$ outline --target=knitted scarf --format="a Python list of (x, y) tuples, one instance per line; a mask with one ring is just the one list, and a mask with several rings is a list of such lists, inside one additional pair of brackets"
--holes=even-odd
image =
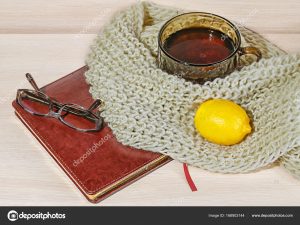
[[(160, 27), (169, 19), (183, 11), (145, 2), (136, 4), (117, 14), (96, 39), (87, 60), (88, 70), (85, 75), (87, 81), (91, 86), (90, 91), (93, 97), (103, 99), (107, 105), (102, 115), (111, 128), (116, 137), (121, 143), (140, 149), (163, 153), (181, 162), (215, 172), (230, 173), (242, 173), (252, 171), (275, 162), (278, 162), (300, 179), (300, 76), (299, 72), (300, 56), (287, 54), (259, 35), (243, 27), (239, 28), (243, 37), (243, 45), (249, 45), (259, 48), (263, 55), (263, 59), (257, 63), (246, 57), (243, 61), (244, 67), (224, 78), (218, 78), (212, 81), (208, 81), (204, 84), (195, 84), (165, 72), (158, 67), (157, 60), (157, 40)], [(246, 109), (253, 122), (254, 130), (242, 143), (231, 146), (223, 146), (210, 143), (204, 139), (196, 132), (193, 121), (196, 109), (193, 105), (198, 104), (210, 98), (220, 98), (232, 100)]]

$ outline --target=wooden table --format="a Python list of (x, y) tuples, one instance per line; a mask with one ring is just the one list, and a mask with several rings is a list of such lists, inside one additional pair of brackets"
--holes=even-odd
[[(56, 164), (43, 148), (14, 115), (11, 103), (15, 96), (17, 88), (29, 88), (23, 73), (31, 71), (39, 85), (44, 85), (82, 66), (92, 40), (112, 14), (134, 2), (133, 0), (122, 1), (110, 0), (72, 0), (34, 1), (0, 0), (0, 110), (0, 205), (90, 205), (75, 186)], [(294, 178), (282, 168), (276, 166), (253, 173), (248, 174), (228, 175), (212, 173), (196, 168), (190, 168), (191, 174), (198, 188), (198, 192), (191, 192), (186, 182), (182, 168), (182, 164), (173, 161), (98, 204), (99, 205), (300, 205), (300, 181)], [(206, 0), (189, 0), (185, 1), (173, 0), (160, 0), (154, 2), (188, 9), (215, 13), (236, 21), (243, 21), (246, 26), (260, 33), (288, 52), (300, 52), (300, 2), (296, 0), (275, 1), (267, 0), (238, 1)]]

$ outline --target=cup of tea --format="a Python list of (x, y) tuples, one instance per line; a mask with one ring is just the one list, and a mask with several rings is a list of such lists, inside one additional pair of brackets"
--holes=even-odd
[(261, 54), (260, 50), (254, 47), (241, 47), (241, 35), (237, 27), (230, 21), (220, 16), (214, 14), (201, 12), (192, 12), (179, 15), (171, 19), (164, 24), (159, 32), (158, 43), (158, 60), (160, 68), (168, 72), (187, 79), (198, 80), (210, 80), (217, 77), (225, 76), (235, 70), (240, 64), (240, 56), (247, 54), (255, 55), (257, 61), (261, 59)]

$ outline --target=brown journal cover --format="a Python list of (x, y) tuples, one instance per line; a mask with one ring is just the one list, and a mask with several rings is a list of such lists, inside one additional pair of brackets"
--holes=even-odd
[[(135, 149), (118, 143), (107, 124), (100, 132), (80, 132), (66, 126), (59, 121), (53, 118), (41, 117), (32, 115), (24, 110), (14, 100), (13, 104), (16, 114), (20, 119), (56, 161), (59, 165), (72, 180), (89, 201), (95, 203), (100, 201), (117, 191), (171, 160), (170, 158), (164, 155), (147, 151)], [(87, 107), (94, 101), (89, 92), (89, 87), (85, 80), (84, 73), (88, 68), (85, 66), (66, 76), (43, 87), (42, 90), (49, 96), (62, 103), (75, 103)]]

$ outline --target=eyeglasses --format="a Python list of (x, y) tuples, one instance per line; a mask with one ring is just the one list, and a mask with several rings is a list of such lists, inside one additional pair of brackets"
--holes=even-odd
[(103, 119), (100, 115), (101, 112), (98, 110), (94, 113), (95, 109), (99, 109), (104, 106), (104, 102), (99, 99), (95, 100), (92, 104), (88, 109), (76, 104), (63, 104), (48, 96), (39, 89), (31, 74), (27, 73), (26, 77), (34, 89), (35, 90), (25, 89), (18, 89), (17, 91), (16, 102), (26, 111), (34, 115), (39, 116), (56, 118), (57, 119), (69, 127), (82, 132), (93, 132), (100, 131), (103, 127), (104, 123)]

